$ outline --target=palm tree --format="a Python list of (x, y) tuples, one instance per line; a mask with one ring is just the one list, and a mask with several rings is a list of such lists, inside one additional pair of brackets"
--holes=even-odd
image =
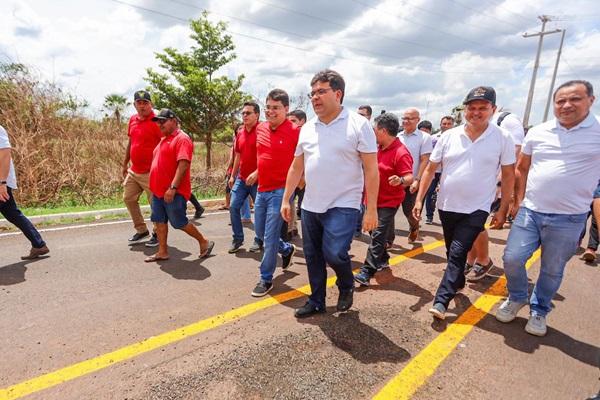
[(127, 101), (126, 97), (116, 94), (110, 94), (105, 97), (103, 108), (108, 115), (112, 115), (116, 120), (117, 124), (121, 124), (122, 120), (122, 114), (125, 110), (131, 103)]

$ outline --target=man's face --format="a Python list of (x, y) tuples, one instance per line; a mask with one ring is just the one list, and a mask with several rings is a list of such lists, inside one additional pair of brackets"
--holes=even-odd
[(259, 118), (259, 117), (258, 113), (256, 113), (254, 108), (255, 107), (247, 105), (249, 106), (244, 106), (241, 113), (242, 115), (242, 121), (245, 127), (253, 127), (257, 122)]
[(441, 131), (443, 132), (453, 127), (453, 122), (451, 119), (447, 118), (441, 120), (440, 127)]
[(420, 120), (419, 113), (415, 110), (408, 110), (403, 113), (402, 121), (402, 125), (406, 133), (411, 133), (416, 130), (417, 125)]
[(134, 102), (134, 106), (136, 110), (136, 111), (141, 118), (144, 119), (150, 116), (153, 110), (153, 106), (151, 102), (146, 100), (137, 100)]
[(554, 115), (563, 127), (569, 129), (575, 126), (585, 119), (595, 99), (594, 96), (588, 96), (584, 84), (577, 84), (572, 86), (564, 87), (558, 91), (554, 99)]
[(272, 99), (268, 98), (266, 102), (265, 113), (266, 118), (269, 123), (271, 127), (277, 127), (282, 124), (285, 120), (288, 112), (289, 107), (283, 105), (282, 101), (276, 101)]
[(294, 115), (289, 115), (287, 118), (293, 123), (297, 126), (300, 127), (304, 124), (305, 121), (303, 120), (301, 120)]
[(484, 100), (473, 100), (466, 105), (464, 112), (465, 119), (468, 123), (474, 127), (481, 128), (486, 127), (490, 119), (493, 115), (495, 111), (496, 107), (489, 102)]
[(357, 112), (360, 116), (361, 115), (369, 120), (370, 120), (371, 116), (369, 115), (367, 110), (365, 109), (358, 109)]
[(173, 133), (177, 128), (177, 122), (175, 118), (170, 118), (172, 119), (160, 119), (157, 121), (157, 125), (158, 123), (160, 129), (164, 136), (167, 136)]
[(329, 116), (337, 111), (341, 103), (341, 98), (342, 94), (341, 90), (334, 91), (331, 87), (329, 82), (323, 82), (317, 81), (311, 88), (311, 102), (316, 115), (320, 117)]
[(389, 136), (385, 130), (381, 128), (376, 124), (373, 126), (376, 138), (376, 140), (377, 144), (381, 146), (382, 145), (384, 144), (384, 139), (385, 141), (386, 136)]

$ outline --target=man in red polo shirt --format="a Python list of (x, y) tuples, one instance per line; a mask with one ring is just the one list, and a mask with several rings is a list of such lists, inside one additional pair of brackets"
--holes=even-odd
[(405, 188), (409, 186), (413, 180), (412, 170), (413, 166), (413, 160), (410, 153), (397, 137), (400, 125), (398, 118), (394, 114), (386, 113), (374, 118), (375, 125), (374, 129), (378, 146), (378, 151), (377, 155), (380, 180), (377, 204), (378, 226), (371, 234), (372, 238), (364, 265), (359, 273), (354, 276), (354, 280), (363, 286), (368, 286), (371, 278), (381, 269), (388, 267), (389, 255), (386, 249), (386, 240), (390, 229), (394, 229), (393, 223), (397, 210), (405, 198)]
[(169, 109), (163, 109), (152, 120), (158, 123), (161, 131), (164, 136), (154, 151), (150, 173), (150, 189), (153, 195), (151, 204), (152, 212), (151, 219), (155, 224), (159, 244), (157, 253), (145, 259), (146, 262), (151, 262), (169, 259), (167, 245), (168, 221), (176, 229), (180, 229), (197, 240), (200, 248), (199, 258), (204, 258), (208, 256), (214, 247), (214, 242), (207, 240), (188, 219), (186, 215), (186, 205), (191, 195), (190, 167), (193, 151), (193, 143), (190, 137), (179, 128), (179, 121), (174, 112)]
[[(233, 240), (230, 248), (227, 252), (232, 253), (237, 252), (243, 244), (244, 238), (243, 228), (241, 214), (242, 208), (247, 200), (248, 196), (251, 196), (254, 202), (256, 200), (257, 186), (256, 180), (257, 172), (257, 159), (256, 130), (260, 114), (260, 108), (256, 102), (245, 102), (242, 111), (243, 126), (238, 132), (236, 137), (234, 146), (235, 156), (231, 176), (228, 183), (231, 188), (230, 215), (231, 223), (233, 234)], [(255, 237), (254, 244), (249, 251), (259, 251), (262, 247), (262, 241), (257, 237)]]
[(255, 297), (265, 296), (272, 288), (272, 281), (277, 262), (277, 252), (281, 254), (283, 259), (282, 266), (284, 270), (290, 266), (292, 257), (295, 251), (295, 246), (280, 239), (280, 234), (283, 221), (279, 211), (281, 207), (287, 174), (294, 157), (294, 153), (298, 140), (300, 129), (286, 118), (289, 107), (289, 95), (281, 89), (274, 89), (267, 96), (265, 113), (267, 121), (259, 124), (257, 128), (257, 151), (258, 163), (257, 174), (251, 174), (246, 180), (246, 184), (253, 185), (258, 178), (258, 192), (255, 204), (255, 231), (257, 238), (262, 240), (264, 247), (263, 257), (260, 266), (260, 279), (251, 295)]
[[(129, 244), (138, 243), (150, 234), (143, 217), (139, 204), (140, 195), (145, 191), (150, 203), (152, 195), (149, 186), (149, 174), (152, 161), (152, 155), (155, 148), (161, 139), (162, 135), (158, 126), (152, 119), (154, 115), (150, 94), (144, 90), (139, 90), (134, 93), (134, 106), (137, 113), (130, 118), (128, 130), (128, 143), (122, 170), (124, 181), (123, 199), (132, 219), (136, 232), (129, 240)], [(158, 242), (154, 234), (150, 241), (146, 243), (149, 247), (157, 245)]]

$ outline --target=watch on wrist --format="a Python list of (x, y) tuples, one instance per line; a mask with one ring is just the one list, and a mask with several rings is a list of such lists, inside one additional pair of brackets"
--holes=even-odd
[(5, 180), (1, 180), (0, 182), (0, 186), (3, 185), (7, 185), (7, 181)]
[(177, 190), (177, 186), (173, 185), (170, 185), (169, 190), (173, 189), (171, 190)]

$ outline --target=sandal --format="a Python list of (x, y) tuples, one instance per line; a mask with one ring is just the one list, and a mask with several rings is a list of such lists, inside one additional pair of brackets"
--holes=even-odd
[(169, 257), (161, 257), (155, 254), (148, 257), (143, 261), (148, 263), (152, 262), (165, 261), (169, 259)]
[(215, 245), (216, 244), (212, 241), (209, 241), (207, 246), (206, 249), (202, 250), (200, 255), (199, 256), (200, 259), (207, 258), (211, 253)]

